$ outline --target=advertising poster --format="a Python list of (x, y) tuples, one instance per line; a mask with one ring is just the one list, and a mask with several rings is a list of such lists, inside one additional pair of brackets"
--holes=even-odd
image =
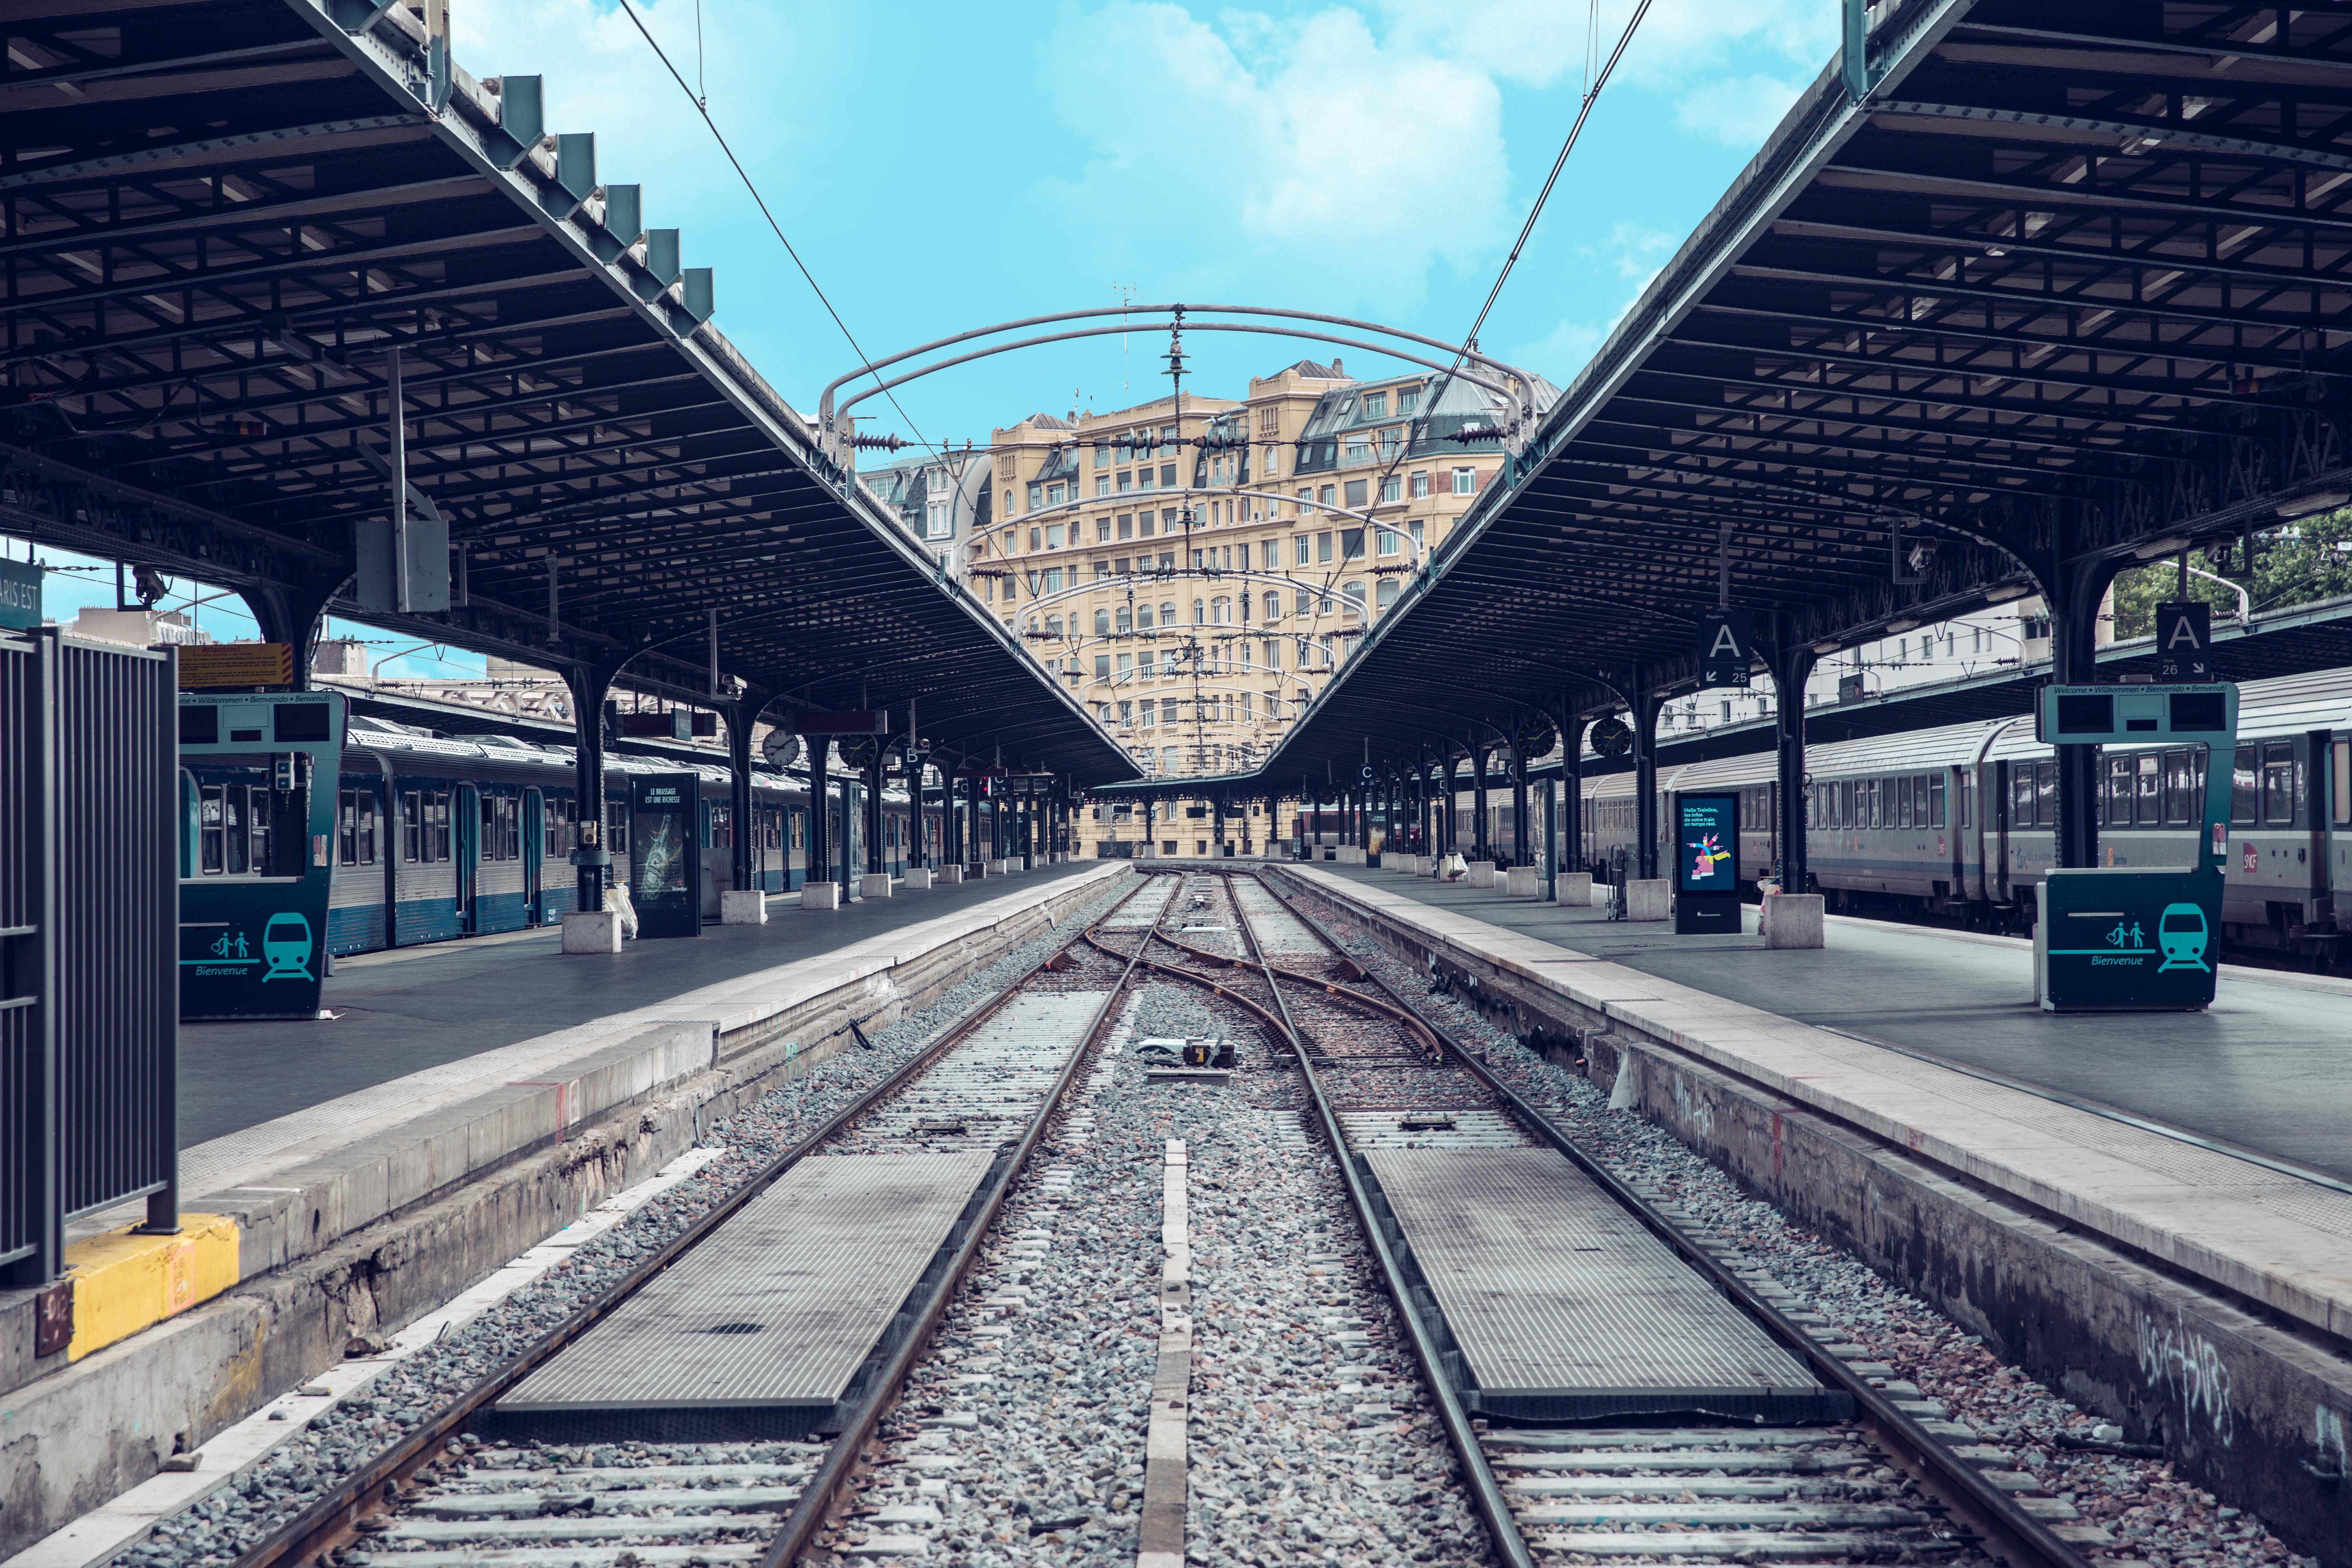
[(697, 937), (701, 930), (699, 828), (699, 781), (695, 774), (634, 776), (630, 782), (630, 803), (633, 820), (630, 863), (630, 895), (639, 918), (639, 938)]

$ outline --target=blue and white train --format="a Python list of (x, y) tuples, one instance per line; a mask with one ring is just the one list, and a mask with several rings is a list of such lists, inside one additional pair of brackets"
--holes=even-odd
[[(328, 947), (341, 955), (556, 923), (578, 899), (570, 858), (579, 843), (572, 749), (498, 735), (452, 739), (381, 718), (354, 714), (349, 721), (338, 781)], [(796, 889), (806, 879), (808, 782), (803, 774), (754, 773), (751, 823), (735, 823), (728, 768), (700, 759), (607, 754), (605, 838), (617, 879), (627, 876), (631, 832), (626, 789), (632, 773), (694, 772), (701, 778), (704, 917), (718, 919), (719, 890), (731, 887), (735, 833), (750, 833), (757, 886), (772, 892)], [(302, 819), (264, 768), (197, 763), (182, 767), (184, 878), (260, 877), (273, 868), (273, 839)], [(904, 791), (885, 789), (883, 860), (894, 875), (904, 873), (908, 813)], [(862, 824), (847, 812), (849, 864), (863, 868)]]

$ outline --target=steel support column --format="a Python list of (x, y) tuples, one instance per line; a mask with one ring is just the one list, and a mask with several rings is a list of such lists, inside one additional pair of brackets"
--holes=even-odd
[(1560, 824), (1552, 859), (1559, 869), (1572, 871), (1584, 868), (1581, 770), (1581, 752), (1586, 723), (1581, 718), (1564, 717), (1561, 727), (1562, 762)]
[(749, 890), (755, 886), (755, 838), (752, 797), (752, 737), (759, 704), (748, 698), (732, 704), (725, 713), (730, 764), (730, 808), (733, 823), (730, 845), (731, 887), (736, 891)]
[(1650, 690), (1645, 676), (1634, 683), (1633, 721), (1636, 807), (1635, 877), (1645, 881), (1659, 876), (1659, 805), (1656, 790), (1656, 721), (1664, 702), (1660, 696)]
[(1772, 664), (1776, 698), (1777, 774), (1775, 838), (1776, 855), (1775, 879), (1782, 891), (1799, 893), (1810, 890), (1805, 793), (1805, 690), (1818, 658), (1807, 646), (1781, 652)]
[(1472, 748), (1474, 822), (1473, 832), (1474, 861), (1491, 861), (1493, 858), (1492, 847), (1489, 842), (1488, 816), (1488, 797), (1486, 770), (1489, 752), (1484, 745)]
[[(2099, 605), (2117, 569), (2112, 562), (2068, 563), (2061, 559), (2051, 576), (2055, 587), (2046, 602), (2052, 619), (2053, 680), (2060, 684), (2087, 684), (2096, 681), (2096, 627)], [(2055, 862), (2061, 868), (2087, 868), (2095, 865), (2098, 858), (2098, 803), (2102, 780), (2101, 748), (2090, 745), (2063, 745), (2055, 748), (2058, 790)]]
[(601, 911), (610, 876), (610, 856), (606, 839), (604, 719), (604, 705), (615, 669), (608, 666), (574, 667), (565, 672), (575, 728), (575, 767), (574, 795), (579, 830), (578, 847), (573, 851), (578, 910)]
[(810, 785), (806, 881), (830, 880), (835, 876), (832, 861), (833, 819), (829, 792), (829, 768), (832, 742), (829, 736), (818, 735), (807, 737)]
[(1532, 864), (1529, 853), (1530, 836), (1528, 830), (1529, 804), (1526, 757), (1517, 738), (1514, 736), (1509, 746), (1509, 762), (1515, 817), (1512, 838), (1513, 866), (1525, 866)]

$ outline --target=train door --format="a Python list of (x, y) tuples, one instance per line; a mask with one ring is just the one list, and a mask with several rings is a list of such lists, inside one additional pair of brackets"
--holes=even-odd
[(542, 868), (545, 857), (545, 816), (543, 795), (537, 787), (524, 790), (520, 830), (526, 924), (540, 924), (542, 918)]
[(1992, 837), (1988, 872), (1993, 902), (2009, 903), (2011, 900), (2010, 834), (2011, 808), (2011, 763), (2004, 760), (1993, 763), (1994, 776), (1990, 790), (1982, 794), (1980, 804), (1989, 816), (1988, 830)]
[(454, 814), (452, 854), (457, 931), (470, 935), (478, 931), (478, 891), (481, 836), (480, 795), (475, 786), (462, 784), (457, 786), (452, 803)]

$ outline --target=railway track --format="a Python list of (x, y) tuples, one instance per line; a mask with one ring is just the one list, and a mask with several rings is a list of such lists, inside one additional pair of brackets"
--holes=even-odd
[[(273, 1568), (299, 1563), (446, 1568), (461, 1563), (539, 1568), (651, 1568), (667, 1564), (792, 1563), (843, 1526), (842, 1509), (866, 1475), (868, 1445), (989, 1235), (1013, 1180), (1029, 1162), (1119, 1009), (1137, 966), (1081, 939), (1104, 929), (1148, 932), (1166, 910), (1174, 884), (1149, 877), (1091, 929), (1071, 939), (908, 1062), (789, 1149), (594, 1302), (493, 1373), (237, 1559), (236, 1568)], [(836, 1405), (800, 1436), (698, 1437), (693, 1414), (615, 1413), (571, 1418), (577, 1438), (502, 1436), (518, 1420), (560, 1434), (566, 1417), (532, 1410), (531, 1389), (561, 1370), (563, 1352), (593, 1347), (593, 1333), (703, 1247), (723, 1242), (766, 1193), (821, 1153), (834, 1169), (868, 1164), (832, 1156), (918, 1157), (961, 1152), (989, 1163), (976, 1192)], [(696, 1331), (719, 1339), (759, 1334), (765, 1323), (705, 1323)], [(898, 1522), (887, 1507), (866, 1510), (859, 1530)], [(913, 1499), (898, 1506), (910, 1518), (937, 1512)]]
[[(1265, 879), (1221, 872), (1157, 875), (925, 1051), (794, 1146), (614, 1289), (242, 1558), (237, 1568), (307, 1563), (386, 1568), (709, 1568), (927, 1555), (946, 1530), (971, 1529), (989, 1447), (954, 1447), (1001, 1381), (1024, 1375), (1002, 1352), (1055, 1296), (1112, 1268), (1104, 1258), (1061, 1250), (1084, 1229), (1075, 1183), (1096, 1137), (1094, 1094), (1118, 1081), (1217, 1079), (1217, 1069), (1126, 1058), (1144, 980), (1185, 987), (1238, 1048), (1234, 1068), (1278, 1159), (1327, 1169), (1324, 1202), (1363, 1243), (1362, 1254), (1310, 1235), (1292, 1245), (1338, 1384), (1301, 1405), (1346, 1412), (1319, 1421), (1353, 1440), (1354, 1510), (1328, 1485), (1328, 1512), (1301, 1546), (1389, 1537), (1397, 1562), (1457, 1497), (1483, 1521), (1490, 1560), (1515, 1564), (1651, 1561), (2007, 1563), (2013, 1568), (2084, 1568), (2023, 1501), (1927, 1436), (1895, 1401), (1808, 1338), (1787, 1313), (1799, 1310), (1601, 1170), (1394, 986), (1341, 951)], [(1417, 1152), (1544, 1159), (1562, 1153), (1696, 1275), (1851, 1402), (1852, 1417), (1808, 1424), (1717, 1423), (1689, 1413), (1589, 1426), (1504, 1419), (1464, 1373), (1464, 1351), (1375, 1172)], [(558, 1358), (660, 1277), (752, 1215), (760, 1194), (814, 1155), (950, 1156), (957, 1150), (994, 1151), (974, 1197), (834, 1411), (803, 1433), (705, 1433), (623, 1414), (517, 1430)], [(1129, 1536), (1145, 1500), (1142, 1431), (1124, 1432), (1102, 1397), (1070, 1397), (1066, 1419), (1108, 1421), (1075, 1478), (1035, 1471), (1029, 1483), (1064, 1501), (992, 1514), (999, 1561), (1083, 1561)], [(1193, 1469), (1191, 1528), (1293, 1502), (1293, 1483), (1254, 1489), (1248, 1464), (1218, 1454)], [(1200, 1244), (1265, 1218), (1252, 1197), (1207, 1181)], [(1206, 1366), (1230, 1376), (1244, 1338), (1211, 1330)], [(1057, 1384), (1106, 1343), (1053, 1353)], [(1183, 1309), (1213, 1320), (1234, 1312), (1232, 1300), (1198, 1300)], [(1239, 1114), (1238, 1100), (1189, 1102), (1195, 1115)], [(700, 1332), (756, 1334), (759, 1322), (710, 1322)], [(1171, 1528), (1185, 1528), (1181, 1473)]]
[[(1168, 953), (1161, 973), (1184, 973), (1255, 1019), (1278, 1018), (1277, 1049), (1297, 1067), (1315, 1124), (1346, 1175), (1350, 1197), (1399, 1310), (1499, 1560), (1514, 1563), (1684, 1559), (1755, 1562), (1893, 1561), (2081, 1568), (2084, 1559), (2049, 1529), (2072, 1512), (2064, 1504), (2009, 1490), (2030, 1478), (2000, 1469), (1996, 1452), (1953, 1453), (1918, 1425), (1940, 1414), (1904, 1387), (1877, 1387), (1790, 1321), (1804, 1305), (1764, 1281), (1741, 1279), (1738, 1257), (1717, 1255), (1583, 1154), (1567, 1137), (1396, 990), (1338, 948), (1261, 878), (1226, 873), (1221, 898), (1192, 894), (1187, 921), (1155, 932), (1146, 946)], [(1558, 1151), (1717, 1292), (1852, 1404), (1852, 1418), (1801, 1425), (1727, 1424), (1671, 1417), (1601, 1426), (1547, 1426), (1478, 1418), (1457, 1374), (1464, 1360), (1370, 1169), (1381, 1150)]]

